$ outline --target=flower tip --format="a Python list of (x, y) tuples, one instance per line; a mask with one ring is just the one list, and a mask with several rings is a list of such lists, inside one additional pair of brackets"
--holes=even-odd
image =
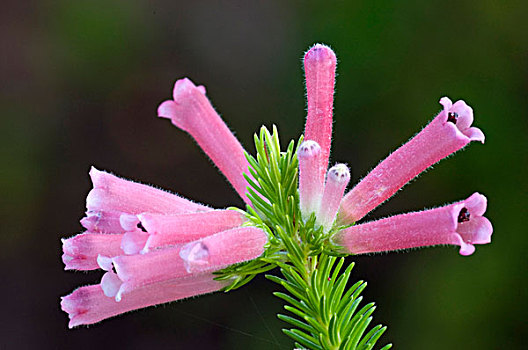
[(80, 224), (86, 229), (89, 230), (93, 229), (95, 225), (94, 224), (95, 218), (92, 216), (89, 215), (84, 217), (80, 220)]
[(62, 261), (65, 266), (64, 265), (64, 270), (68, 271), (69, 270), (74, 270), (75, 268), (71, 265), (71, 261), (75, 258), (65, 253), (61, 256)]
[(323, 44), (316, 44), (308, 50), (305, 55), (304, 58), (305, 63), (309, 64), (310, 62), (325, 63), (329, 65), (335, 65), (337, 60), (334, 51), (329, 47)]
[(60, 304), (61, 310), (67, 313), (70, 320), (68, 324), (68, 328), (71, 329), (84, 323), (77, 317), (81, 312), (79, 308), (78, 301), (78, 289), (70, 294), (66, 296), (62, 296)]
[(459, 254), (463, 256), (468, 256), (472, 255), (475, 251), (475, 249), (474, 245), (470, 244), (463, 242), (465, 243), (461, 243), (459, 251)]
[(453, 105), (451, 99), (447, 97), (442, 97), (439, 101), (439, 102), (444, 108), (445, 109), (449, 109)]
[(348, 167), (344, 164), (336, 164), (336, 165), (329, 169), (327, 177), (329, 181), (330, 180), (334, 182), (341, 183), (348, 183), (350, 179), (350, 172)]
[(192, 242), (182, 247), (179, 253), (180, 256), (184, 262), (184, 265), (188, 273), (192, 273), (195, 269), (207, 265), (209, 261), (209, 250), (206, 245), (202, 242)]
[(92, 165), (90, 168), (89, 173), (90, 176), (96, 175), (96, 174), (101, 172), (101, 170), (99, 170)]
[(158, 117), (170, 119), (174, 125), (186, 131), (186, 122), (183, 113), (185, 113), (185, 108), (181, 106), (185, 102), (197, 96), (192, 91), (198, 91), (200, 95), (205, 94), (205, 86), (195, 86), (191, 80), (187, 78), (176, 80), (173, 91), (173, 100), (168, 100), (161, 103), (157, 110)]
[(102, 187), (104, 186), (105, 176), (109, 174), (107, 172), (98, 169), (93, 166), (91, 166), (89, 173), (90, 178), (92, 182), (94, 188), (97, 187)]
[(108, 272), (103, 275), (103, 276), (101, 280), (101, 284), (100, 285), (103, 292), (107, 297), (116, 297), (117, 299), (117, 294), (119, 293), (122, 282), (118, 275), (112, 272)]
[(63, 252), (71, 252), (73, 247), (72, 240), (73, 237), (69, 237), (71, 238), (61, 238), (61, 240)]
[(157, 232), (155, 222), (156, 221), (152, 219), (152, 215), (148, 213), (141, 213), (137, 215), (137, 218), (142, 227), (150, 234), (156, 234)]
[(173, 91), (173, 98), (176, 103), (178, 103), (178, 100), (184, 96), (186, 94), (190, 93), (193, 89), (197, 89), (204, 94), (205, 88), (200, 89), (200, 88), (195, 85), (189, 78), (185, 77), (176, 81)]
[(206, 94), (206, 90), (205, 86), (201, 85), (200, 85), (198, 86), (197, 87), (197, 88), (201, 93), (205, 95)]
[(487, 218), (483, 217), (482, 217), (480, 221), (480, 224), (475, 235), (474, 239), (474, 243), (481, 244), (487, 244), (491, 243), (491, 239), (493, 231), (493, 227), (491, 223)]
[(110, 257), (104, 256), (100, 254), (99, 253), (96, 260), (98, 265), (102, 270), (107, 271), (112, 271), (112, 258)]
[(469, 197), (464, 201), (464, 205), (467, 207), (471, 214), (478, 216), (482, 216), (486, 211), (487, 207), (487, 198), (483, 195), (477, 192), (475, 192)]
[(471, 127), (469, 128), (463, 132), (466, 136), (470, 138), (471, 141), (480, 141), (483, 145), (485, 142), (485, 136), (483, 132), (478, 128), (474, 127)]
[[(101, 207), (103, 204), (102, 198), (104, 194), (104, 190), (100, 188), (93, 188), (88, 194), (86, 198), (86, 206), (88, 210), (89, 210)], [(90, 219), (86, 220), (85, 219), (85, 224), (89, 225), (88, 220)], [(94, 185), (95, 187), (95, 182)]]
[(132, 255), (139, 254), (145, 247), (149, 234), (140, 230), (134, 230), (136, 231), (126, 232), (123, 236), (121, 243), (121, 248), (126, 255)]
[(161, 103), (157, 110), (157, 116), (163, 118), (172, 119), (173, 117), (176, 113), (176, 106), (175, 102), (171, 100), (168, 100)]
[(138, 216), (130, 214), (124, 213), (120, 215), (119, 220), (120, 226), (126, 231), (132, 231), (136, 229), (140, 221), (138, 217)]
[(306, 159), (317, 156), (321, 153), (321, 148), (317, 142), (312, 140), (306, 140), (300, 145), (298, 153), (298, 157), (301, 159)]

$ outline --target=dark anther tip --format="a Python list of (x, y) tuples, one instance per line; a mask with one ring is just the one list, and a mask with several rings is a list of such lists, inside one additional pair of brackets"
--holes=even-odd
[(458, 118), (458, 114), (455, 112), (449, 112), (448, 115), (447, 121), (452, 123), (455, 124), (456, 124)]
[(465, 208), (462, 208), (458, 216), (458, 221), (459, 223), (466, 222), (470, 220), (470, 214), (467, 208), (463, 207)]

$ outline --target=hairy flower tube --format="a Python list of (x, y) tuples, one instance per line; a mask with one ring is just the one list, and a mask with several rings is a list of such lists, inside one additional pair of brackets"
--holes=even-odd
[(333, 239), (338, 244), (344, 246), (344, 252), (351, 254), (360, 254), (434, 245), (447, 244), (460, 246), (460, 255), (471, 255), (475, 250), (474, 244), (486, 244), (491, 242), (492, 226), (488, 219), (482, 216), (486, 210), (487, 202), (486, 197), (476, 192), (466, 200), (446, 206), (425, 211), (402, 214), (379, 220), (356, 225), (340, 231)]
[[(98, 322), (103, 319), (131, 310), (220, 290), (230, 285), (232, 281), (228, 279), (217, 281), (211, 273), (229, 266), (257, 258), (263, 253), (268, 241), (268, 235), (260, 228), (244, 226), (248, 221), (243, 213), (233, 210), (217, 210), (150, 186), (126, 180), (93, 167), (89, 173), (94, 187), (88, 194), (86, 201), (87, 212), (81, 223), (87, 231), (63, 241), (63, 261), (67, 270), (106, 270), (100, 284), (80, 288), (64, 298), (61, 304), (70, 317), (70, 327)], [(159, 116), (171, 118), (172, 122), (191, 134), (240, 194), (243, 200), (248, 201), (244, 191), (247, 181), (243, 175), (248, 167), (243, 148), (214, 110), (205, 96), (204, 87), (196, 87), (188, 78), (176, 81), (174, 92), (175, 101), (165, 101), (159, 108)]]
[(487, 206), (487, 198), (478, 192), (459, 202), (434, 209), (398, 215), (366, 223), (357, 222), (424, 170), (473, 141), (484, 142), (484, 133), (473, 126), (473, 110), (463, 101), (452, 102), (445, 96), (440, 101), (444, 109), (419, 133), (385, 159), (346, 194), (351, 172), (345, 164), (339, 163), (329, 169), (336, 65), (336, 56), (328, 46), (317, 44), (304, 55), (308, 107), (305, 131), (297, 143), (291, 141), (285, 151), (281, 149), (277, 128), (270, 132), (264, 126), (255, 137), (256, 156), (247, 153), (207, 100), (204, 86), (196, 86), (187, 78), (176, 81), (172, 100), (162, 102), (157, 113), (191, 135), (224, 175), (246, 204), (246, 209), (215, 209), (156, 188), (126, 180), (94, 168), (90, 171), (93, 187), (86, 199), (87, 212), (81, 223), (86, 231), (63, 241), (63, 260), (66, 270), (106, 270), (99, 284), (79, 288), (62, 300), (61, 307), (70, 317), (70, 327), (93, 323), (132, 310), (221, 290), (228, 291), (242, 286), (256, 275), (279, 267), (284, 278), (268, 275), (269, 279), (281, 285), (290, 295), (280, 292), (274, 294), (289, 303), (285, 308), (296, 316), (278, 315), (281, 319), (297, 328), (283, 331), (294, 340), (297, 347), (318, 349), (329, 348), (371, 349), (386, 329), (379, 325), (364, 334), (371, 319), (373, 303), (357, 309), (365, 284), (361, 281), (346, 289), (353, 264), (341, 272), (344, 260), (337, 260), (336, 255), (373, 253), (437, 245), (460, 246), (460, 255), (471, 255), (475, 250), (474, 245), (490, 243), (493, 229), (489, 220), (483, 216)]
[(341, 205), (340, 218), (341, 223), (352, 223), (359, 220), (380, 204), (389, 198), (413, 178), (426, 169), (442, 159), (466, 146), (470, 141), (479, 141), (483, 143), (485, 138), (481, 130), (475, 127), (470, 127), (473, 121), (473, 110), (462, 99), (453, 104), (449, 98), (443, 97), (440, 101), (444, 108), (426, 127), (409, 141), (391, 154), (377, 166), (350, 191), (346, 195)]

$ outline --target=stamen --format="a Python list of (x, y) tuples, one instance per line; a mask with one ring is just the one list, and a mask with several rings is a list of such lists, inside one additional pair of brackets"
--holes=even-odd
[(458, 221), (459, 223), (466, 222), (470, 220), (470, 214), (467, 208), (463, 207), (465, 208), (462, 208), (458, 216)]
[(456, 124), (458, 117), (458, 113), (454, 112), (449, 112), (448, 115), (447, 121), (452, 123), (455, 124)]

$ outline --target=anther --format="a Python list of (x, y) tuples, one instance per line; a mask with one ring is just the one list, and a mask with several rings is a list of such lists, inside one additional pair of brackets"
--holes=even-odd
[(455, 124), (456, 124), (458, 117), (458, 113), (454, 112), (449, 112), (448, 115), (447, 121), (452, 123)]
[(470, 220), (470, 214), (467, 208), (462, 208), (458, 216), (458, 221), (459, 223), (466, 222)]

